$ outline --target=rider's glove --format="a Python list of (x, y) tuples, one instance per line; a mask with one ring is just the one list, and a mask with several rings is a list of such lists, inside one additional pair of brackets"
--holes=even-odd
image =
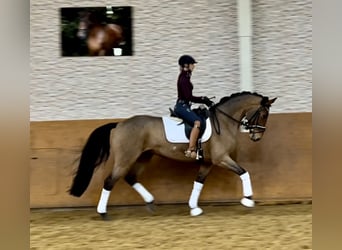
[(202, 99), (203, 103), (210, 108), (211, 107), (215, 104), (214, 102), (210, 100), (207, 96), (203, 96)]

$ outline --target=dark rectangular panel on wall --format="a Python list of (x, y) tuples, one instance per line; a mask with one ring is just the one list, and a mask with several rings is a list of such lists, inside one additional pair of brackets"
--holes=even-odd
[(117, 7), (113, 6), (105, 6), (101, 7), (65, 7), (60, 9), (61, 41), (61, 56), (71, 56), (75, 57), (80, 56), (131, 56), (133, 53), (132, 32), (132, 7), (126, 6), (121, 6)]
[[(312, 198), (312, 113), (291, 113), (289, 114), (271, 114), (267, 126), (267, 130), (261, 141), (257, 142), (250, 141), (247, 134), (239, 134), (239, 145), (237, 153), (237, 162), (250, 173), (256, 201), (271, 201), (306, 200)], [(103, 183), (103, 178), (112, 168), (111, 157), (107, 164), (96, 171), (89, 187), (81, 198), (72, 197), (66, 192), (72, 183), (73, 172), (77, 166), (78, 157), (83, 145), (91, 132), (97, 127), (109, 122), (121, 121), (119, 119), (111, 120), (91, 120), (31, 122), (31, 153), (30, 178), (31, 182), (30, 199), (31, 208), (44, 207), (63, 207), (96, 206)], [(196, 177), (198, 168), (195, 164), (188, 164), (176, 162), (155, 156), (147, 166), (140, 179), (141, 183), (154, 195), (156, 203), (187, 203), (192, 189), (193, 182)], [(199, 202), (225, 202), (238, 201), (242, 195), (241, 182), (239, 177), (228, 171), (217, 167), (213, 169), (206, 181)], [(143, 199), (127, 184), (121, 179), (113, 190), (109, 204), (118, 205), (143, 204)]]

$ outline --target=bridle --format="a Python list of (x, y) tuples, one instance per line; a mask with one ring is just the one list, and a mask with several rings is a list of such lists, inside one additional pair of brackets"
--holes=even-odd
[(264, 126), (259, 125), (258, 122), (260, 118), (261, 112), (265, 110), (265, 111), (269, 112), (269, 108), (265, 106), (261, 106), (254, 112), (252, 116), (248, 119), (246, 117), (240, 121), (231, 116), (220, 109), (216, 106), (213, 106), (210, 113), (213, 118), (213, 125), (215, 130), (217, 134), (220, 134), (220, 126), (219, 121), (216, 114), (216, 110), (223, 114), (225, 116), (229, 118), (237, 123), (241, 126), (241, 125), (251, 133), (254, 134), (259, 133), (263, 133), (266, 129), (266, 127)]
[(247, 123), (248, 124), (244, 125), (246, 129), (250, 130), (250, 133), (254, 134), (258, 133), (262, 133), (265, 132), (266, 128), (267, 127), (259, 125), (259, 121), (261, 113), (264, 111), (266, 111), (268, 116), (269, 108), (265, 106), (260, 106), (249, 119), (246, 119)]

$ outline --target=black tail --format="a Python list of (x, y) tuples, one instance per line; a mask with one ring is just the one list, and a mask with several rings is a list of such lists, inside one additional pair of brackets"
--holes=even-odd
[(88, 186), (90, 182), (94, 172), (95, 168), (103, 162), (107, 161), (110, 153), (110, 134), (111, 130), (117, 126), (117, 123), (109, 123), (95, 129), (90, 135), (82, 151), (78, 168), (75, 176), (73, 180), (72, 186), (69, 191), (71, 195), (79, 197), (84, 193)]

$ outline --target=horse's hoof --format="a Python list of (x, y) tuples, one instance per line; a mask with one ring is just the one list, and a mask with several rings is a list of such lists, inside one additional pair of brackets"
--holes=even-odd
[(146, 202), (146, 207), (148, 212), (153, 213), (151, 214), (155, 213), (155, 206), (153, 202), (154, 201), (147, 203)]
[(102, 220), (107, 221), (111, 220), (110, 219), (110, 218), (107, 213), (99, 213), (102, 219)]
[(203, 212), (203, 210), (201, 208), (197, 207), (196, 208), (192, 208), (190, 211), (190, 215), (193, 216), (198, 216), (202, 214)]
[(255, 206), (255, 202), (251, 199), (245, 197), (243, 198), (242, 198), (240, 202), (242, 202), (240, 203), (246, 207), (253, 207)]

